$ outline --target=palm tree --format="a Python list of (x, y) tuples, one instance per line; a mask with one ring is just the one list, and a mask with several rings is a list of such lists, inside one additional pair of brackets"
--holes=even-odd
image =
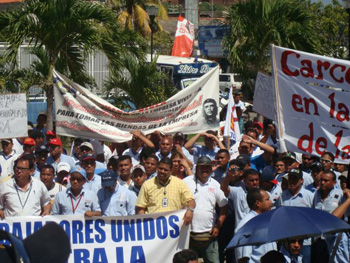
[(44, 81), (40, 83), (47, 95), (47, 123), (48, 129), (52, 129), (53, 125), (52, 120), (53, 92), (53, 77), (52, 73), (57, 64), (60, 60), (64, 61), (65, 67), (75, 81), (84, 75), (84, 60), (87, 53), (97, 49), (103, 51), (116, 69), (120, 66), (119, 58), (124, 54), (129, 52), (134, 53), (138, 56), (142, 55), (144, 45), (140, 44), (139, 39), (134, 33), (122, 31), (116, 24), (116, 16), (112, 10), (101, 4), (83, 0), (27, 0), (17, 9), (0, 13), (0, 32), (5, 38), (9, 45), (6, 56), (7, 60), (11, 62), (15, 61), (19, 47), (25, 40), (35, 47), (43, 47), (47, 57), (48, 67), (44, 77)]
[[(156, 67), (156, 58), (150, 63), (136, 59), (134, 56), (124, 56), (122, 60), (124, 65), (124, 71), (113, 72), (108, 80), (106, 81), (105, 86), (106, 90), (110, 92), (114, 92), (114, 96), (111, 97), (115, 100), (115, 106), (125, 109), (132, 109), (134, 105), (136, 109), (138, 109), (164, 101), (176, 93), (175, 89), (169, 82), (166, 75), (158, 71)], [(115, 87), (119, 87), (116, 90)]]
[[(145, 1), (143, 0), (136, 1), (136, 0), (113, 0), (109, 2), (109, 6), (111, 6), (119, 12), (118, 17), (118, 22), (126, 28), (130, 30), (135, 30), (140, 32), (144, 36), (150, 35), (151, 31), (150, 24), (150, 19), (146, 11), (146, 6), (150, 5), (154, 5), (158, 7), (157, 19), (168, 20), (167, 11), (165, 7), (160, 0)], [(161, 25), (155, 19), (154, 30), (157, 31), (162, 31), (163, 29)]]
[(315, 52), (318, 46), (315, 33), (312, 26), (312, 17), (307, 11), (305, 3), (295, 0), (249, 0), (240, 2), (231, 6), (226, 22), (230, 28), (230, 35), (224, 40), (224, 46), (228, 53), (228, 59), (233, 65), (236, 71), (240, 72), (246, 80), (251, 79), (255, 79), (259, 69), (270, 73), (270, 45), (274, 44), (285, 47), (311, 52)]

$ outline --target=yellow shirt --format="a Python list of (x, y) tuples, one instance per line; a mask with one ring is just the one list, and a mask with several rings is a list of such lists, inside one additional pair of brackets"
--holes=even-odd
[(169, 211), (173, 211), (181, 209), (185, 207), (189, 201), (194, 199), (193, 195), (188, 187), (183, 181), (178, 178), (174, 176), (170, 176), (168, 182), (164, 185), (160, 183), (157, 177), (155, 177), (147, 181), (143, 184), (139, 193), (137, 201), (136, 206), (146, 209), (146, 213), (164, 212)]

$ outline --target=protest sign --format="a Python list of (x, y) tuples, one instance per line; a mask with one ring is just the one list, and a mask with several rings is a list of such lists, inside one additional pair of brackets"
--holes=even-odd
[(281, 140), (282, 150), (287, 150), (316, 155), (318, 156), (327, 151), (334, 153), (337, 162), (344, 163), (349, 163), (350, 154), (350, 118), (349, 114), (350, 88), (350, 62), (346, 61), (284, 48), (272, 46), (272, 58), (278, 122), (278, 128)]
[(9, 138), (24, 137), (28, 136), (27, 129), (27, 111), (26, 94), (4, 94), (0, 96), (0, 138)]
[(258, 72), (258, 73), (255, 86), (254, 95), (253, 110), (258, 113), (259, 113), (272, 120), (276, 121), (276, 99), (274, 86), (272, 77), (265, 74), (261, 72)]
[[(129, 131), (140, 130), (147, 134), (157, 130), (168, 134), (180, 131), (183, 133), (196, 133), (219, 128), (219, 122), (218, 118), (219, 114), (218, 106), (219, 94), (219, 69), (216, 67), (204, 75), (185, 89), (179, 92), (164, 102), (141, 109), (130, 112), (125, 112), (119, 109), (55, 71), (54, 73), (55, 89), (55, 102), (56, 132), (62, 135), (96, 139), (106, 141), (113, 141), (120, 142), (132, 139)], [(214, 106), (208, 111), (203, 107), (210, 103)]]
[(47, 222), (56, 222), (65, 230), (70, 240), (72, 251), (68, 262), (96, 262), (135, 263), (171, 262), (173, 256), (177, 251), (188, 248), (189, 240), (189, 226), (185, 226), (182, 220), (186, 210), (177, 211), (124, 217), (101, 217), (87, 218), (82, 215), (31, 217), (8, 217), (4, 220), (0, 222), (0, 229), (7, 231), (22, 239), (39, 229)]

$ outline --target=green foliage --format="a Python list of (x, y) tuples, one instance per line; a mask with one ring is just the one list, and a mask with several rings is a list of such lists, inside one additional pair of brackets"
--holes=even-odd
[[(154, 36), (154, 45), (153, 50), (154, 48), (154, 53), (161, 55), (171, 55), (171, 53), (173, 46), (173, 41), (174, 41), (170, 34), (170, 33), (163, 31), (159, 31), (155, 33), (154, 32), (153, 38)], [(145, 38), (149, 43), (151, 40), (151, 36)]]
[(119, 58), (123, 55), (131, 53), (142, 57), (145, 46), (136, 33), (122, 30), (116, 23), (117, 17), (115, 13), (103, 4), (82, 0), (26, 0), (18, 9), (0, 13), (0, 33), (9, 44), (5, 58), (9, 63), (15, 63), (19, 46), (26, 40), (36, 48), (45, 48), (36, 50), (40, 56), (40, 62), (34, 64), (31, 70), (37, 70), (37, 76), (41, 76), (40, 85), (47, 93), (47, 103), (48, 129), (52, 129), (53, 80), (52, 71), (57, 66), (61, 67), (63, 73), (68, 72), (72, 79), (84, 85), (85, 76), (85, 55), (96, 50), (100, 50), (105, 53), (115, 69), (120, 68), (121, 64)]
[(320, 54), (336, 58), (347, 59), (348, 51), (348, 15), (346, 11), (342, 6), (340, 2), (333, 0), (331, 4), (324, 6), (322, 2), (310, 3), (309, 8), (310, 13), (313, 15), (313, 26), (317, 33), (317, 37), (320, 43)]
[(114, 105), (120, 108), (128, 109), (130, 101), (139, 109), (164, 101), (175, 94), (176, 90), (168, 83), (166, 75), (158, 71), (156, 67), (156, 57), (151, 64), (141, 60), (137, 60), (134, 56), (123, 56), (122, 60), (124, 65), (124, 70), (117, 72), (113, 71), (109, 79), (105, 82), (105, 87), (108, 92), (115, 92), (111, 97), (114, 101)]
[(232, 5), (229, 11), (229, 15), (226, 22), (230, 27), (231, 33), (224, 41), (224, 45), (228, 52), (228, 59), (233, 65), (236, 71), (241, 73), (247, 85), (249, 79), (255, 79), (258, 71), (262, 70), (267, 72), (271, 72), (270, 55), (270, 45), (273, 44), (280, 46), (311, 52), (317, 51), (318, 44), (316, 40), (315, 32), (312, 25), (312, 16), (307, 12), (305, 3), (295, 0), (249, 0)]

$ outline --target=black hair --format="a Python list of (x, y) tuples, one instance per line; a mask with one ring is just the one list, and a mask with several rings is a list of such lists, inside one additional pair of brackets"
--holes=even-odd
[(34, 155), (32, 154), (24, 154), (22, 155), (16, 160), (14, 164), (14, 168), (16, 167), (18, 162), (21, 161), (28, 161), (29, 165), (29, 169), (34, 169)]
[(248, 132), (252, 132), (255, 133), (256, 137), (257, 140), (259, 137), (259, 135), (257, 131), (255, 131), (257, 130), (251, 127), (250, 127), (248, 128), (247, 129), (245, 133), (246, 134), (248, 134)]
[(286, 263), (286, 260), (282, 253), (274, 250), (271, 250), (261, 257), (260, 262), (263, 263)]
[(335, 181), (336, 181), (337, 176), (336, 175), (333, 171), (329, 170), (325, 171), (323, 171), (323, 174), (331, 174), (332, 176), (332, 180)]
[(188, 263), (189, 261), (198, 260), (198, 256), (196, 252), (194, 250), (190, 249), (185, 249), (183, 250), (178, 252), (174, 255), (172, 263)]
[(37, 116), (37, 120), (40, 118), (44, 118), (46, 122), (47, 118), (47, 115), (45, 114), (40, 114)]
[(230, 154), (228, 150), (226, 149), (221, 149), (217, 152), (217, 156), (218, 155), (222, 153), (224, 153), (229, 156), (230, 156)]
[(259, 175), (259, 172), (253, 169), (246, 169), (245, 171), (244, 169), (243, 178), (247, 178), (249, 174), (250, 175)]
[(206, 133), (211, 134), (215, 136), (217, 136), (217, 133), (215, 131), (211, 130), (207, 130)]
[(40, 168), (40, 172), (44, 169), (51, 169), (53, 173), (53, 175), (55, 175), (55, 171), (54, 167), (50, 164), (46, 164), (44, 165)]
[(155, 159), (158, 165), (159, 162), (159, 158), (154, 154), (153, 154), (149, 156), (148, 155), (147, 159), (150, 158), (154, 159), (154, 161)]
[(130, 162), (132, 162), (131, 157), (128, 155), (121, 155), (119, 158), (118, 162), (120, 162), (126, 160), (130, 160)]
[(262, 193), (263, 189), (257, 188), (255, 188), (248, 191), (247, 196), (247, 202), (250, 209), (252, 210), (256, 207), (255, 206), (256, 201), (262, 201), (263, 197)]
[(320, 156), (323, 157), (325, 155), (327, 155), (331, 157), (333, 163), (335, 158), (335, 157), (333, 153), (329, 152), (325, 152)]
[(145, 160), (151, 155), (155, 153), (155, 149), (153, 148), (148, 147), (144, 147), (141, 152), (139, 156), (140, 160), (146, 159)]
[(172, 169), (173, 165), (173, 163), (171, 159), (167, 157), (162, 158), (159, 162), (159, 164), (165, 164), (170, 166), (170, 169)]

